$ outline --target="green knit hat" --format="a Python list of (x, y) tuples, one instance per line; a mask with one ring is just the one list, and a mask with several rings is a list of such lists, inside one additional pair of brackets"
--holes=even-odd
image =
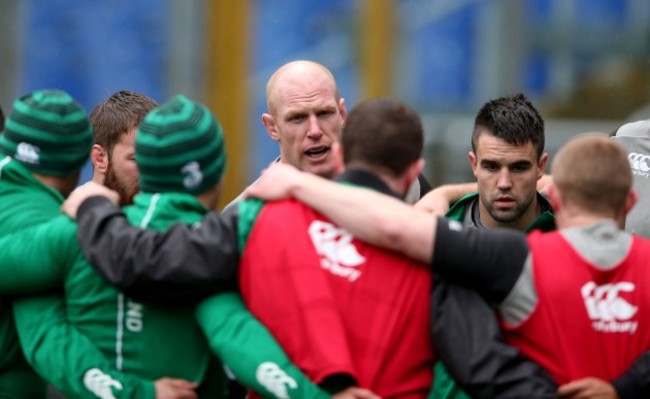
[(0, 151), (12, 157), (33, 172), (54, 176), (66, 176), (77, 172), (81, 169), (88, 157), (92, 144), (92, 130), (86, 113), (72, 97), (63, 91), (51, 90), (40, 90), (27, 95), (15, 101), (11, 112), (6, 122), (5, 128), (0, 137)]
[(177, 95), (158, 108), (152, 111), (145, 117), (138, 130), (135, 141), (135, 159), (140, 173), (140, 191), (145, 192), (183, 192), (193, 194), (199, 194), (217, 185), (221, 180), (226, 160), (223, 132), (221, 126), (205, 105), (193, 102), (181, 95)]

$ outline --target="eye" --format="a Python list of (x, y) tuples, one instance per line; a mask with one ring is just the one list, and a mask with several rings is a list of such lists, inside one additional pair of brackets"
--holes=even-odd
[(305, 118), (305, 115), (299, 114), (294, 114), (296, 115), (292, 115), (287, 118), (288, 122), (293, 123), (298, 123), (302, 122)]
[(511, 169), (514, 172), (524, 172), (529, 170), (531, 166), (527, 164), (516, 164), (512, 166)]
[(321, 110), (323, 111), (319, 111), (317, 114), (318, 117), (327, 117), (332, 115), (335, 113), (334, 110)]
[(499, 168), (497, 164), (491, 163), (483, 163), (482, 165), (483, 169), (487, 170), (488, 171), (498, 171)]

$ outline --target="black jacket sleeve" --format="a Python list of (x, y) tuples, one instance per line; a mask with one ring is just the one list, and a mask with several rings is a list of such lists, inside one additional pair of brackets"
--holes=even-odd
[(464, 228), (457, 222), (439, 218), (436, 231), (432, 268), (433, 272), (443, 278), (448, 282), (470, 288), (476, 291), (490, 304), (497, 304), (503, 301), (511, 291), (521, 274), (529, 253), (525, 234), (514, 230), (502, 229), (481, 230), (473, 228)]
[(437, 280), (434, 285), (431, 304), (432, 314), (432, 331), (436, 348), (436, 353), (456, 382), (473, 398), (513, 399), (518, 398), (557, 398), (557, 385), (547, 373), (537, 364), (521, 356), (516, 348), (505, 343), (493, 309), (476, 293), (469, 289)]
[(646, 352), (638, 357), (637, 359), (627, 371), (627, 372), (617, 379), (612, 382), (620, 398), (621, 399), (635, 399), (650, 398), (650, 352)]
[(179, 223), (164, 233), (140, 229), (131, 226), (120, 209), (102, 197), (93, 197), (83, 202), (78, 211), (78, 241), (87, 258), (97, 271), (123, 292), (137, 300), (174, 303), (195, 301), (218, 291), (237, 288), (237, 268), (239, 257), (237, 242), (237, 214), (233, 212), (226, 216), (210, 212), (198, 227), (192, 227)]
[(546, 372), (535, 363), (522, 357), (517, 349), (506, 344), (493, 310), (488, 303), (499, 303), (509, 294), (520, 275), (528, 255), (528, 247), (524, 235), (519, 232), (504, 230), (483, 230), (463, 228), (457, 223), (439, 219), (433, 261), (435, 280), (431, 303), (432, 319), (432, 332), (438, 355), (447, 368), (450, 374), (472, 398), (557, 398), (557, 386)]

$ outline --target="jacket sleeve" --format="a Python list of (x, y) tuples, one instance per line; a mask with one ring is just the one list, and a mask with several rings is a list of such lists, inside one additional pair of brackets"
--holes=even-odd
[(198, 321), (206, 336), (213, 351), (230, 369), (240, 383), (269, 398), (329, 398), (327, 394), (314, 384), (291, 362), (270, 333), (246, 308), (240, 296), (232, 292), (213, 296), (205, 300), (197, 307), (196, 314)]
[(529, 250), (525, 234), (517, 231), (506, 229), (495, 229), (481, 230), (473, 228), (463, 228), (458, 221), (449, 221), (439, 218), (437, 223), (432, 268), (435, 274), (444, 278), (446, 282), (470, 288), (478, 293), (490, 304), (497, 304), (502, 302), (510, 293), (523, 271), (526, 260), (529, 254)]
[(41, 399), (45, 397), (46, 391), (46, 383), (33, 369), (24, 358), (16, 331), (11, 303), (9, 299), (5, 299), (0, 302), (0, 352), (2, 355), (0, 357), (0, 398), (10, 398)]
[[(14, 298), (13, 305), (15, 324), (26, 359), (40, 375), (70, 397), (81, 397), (96, 398), (102, 389), (112, 389), (116, 398), (155, 397), (153, 383), (122, 374), (113, 369), (110, 363), (90, 340), (68, 323), (66, 316), (65, 303), (60, 295)], [(75, 259), (79, 254), (79, 248), (76, 242), (76, 225), (64, 215), (43, 224), (22, 230), (5, 238), (13, 241), (0, 244), (2, 270), (0, 274), (0, 285), (13, 285), (22, 289), (23, 294), (28, 289), (61, 288), (71, 259)], [(31, 287), (26, 287), (22, 279), (30, 281)]]
[[(122, 373), (116, 370), (111, 363), (94, 345), (89, 339), (78, 331), (66, 321), (65, 304), (60, 296), (35, 296), (13, 301), (14, 315), (19, 338), (28, 363), (44, 378), (68, 397), (95, 399), (99, 397), (132, 398), (155, 398), (155, 388), (153, 382)], [(110, 391), (114, 396), (109, 396)]]
[(650, 351), (639, 356), (626, 373), (614, 381), (612, 383), (616, 390), (620, 399), (640, 399), (650, 397)]
[(66, 217), (62, 216), (49, 222), (32, 227), (22, 229), (15, 233), (3, 236), (0, 240), (0, 294), (35, 294), (55, 288), (59, 288), (63, 286), (65, 271), (62, 263), (58, 262), (59, 254), (62, 258), (77, 245), (75, 239), (76, 225)]
[[(504, 399), (528, 397), (533, 398), (557, 398), (557, 385), (543, 369), (535, 363), (522, 357), (517, 349), (505, 343), (493, 309), (476, 293), (472, 290), (440, 281), (436, 281), (431, 303), (432, 315), (432, 329), (437, 354), (446, 367), (449, 373), (472, 398), (491, 398)], [(446, 386), (440, 386), (444, 377), (438, 381), (437, 373), (433, 389), (439, 393), (458, 390), (453, 380), (447, 379)], [(439, 396), (449, 398), (467, 396)], [(436, 372), (440, 369), (438, 364)]]
[(93, 197), (83, 203), (78, 212), (78, 235), (79, 243), (87, 258), (97, 271), (127, 295), (136, 299), (172, 303), (195, 301), (225, 289), (237, 289), (237, 268), (239, 253), (237, 245), (236, 212), (225, 215), (212, 212), (207, 215), (199, 226), (191, 227), (180, 223), (163, 233), (140, 229), (131, 226), (120, 209), (104, 198)]

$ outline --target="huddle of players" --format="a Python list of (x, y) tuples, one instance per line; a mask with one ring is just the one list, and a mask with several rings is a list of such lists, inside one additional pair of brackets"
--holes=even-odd
[[(646, 393), (643, 369), (650, 331), (643, 326), (643, 280), (637, 265), (647, 243), (620, 231), (616, 224), (633, 205), (630, 169), (624, 152), (612, 141), (596, 137), (580, 138), (557, 156), (552, 204), (535, 190), (547, 163), (542, 117), (522, 94), (488, 101), (477, 115), (469, 159), (478, 182), (478, 192), (462, 198), (449, 209), (448, 217), (476, 229), (441, 222), (419, 210), (438, 200), (435, 192), (407, 211), (357, 190), (325, 201), (338, 192), (321, 179), (302, 185), (303, 175), (282, 168), (284, 163), (320, 177), (338, 179), (401, 200), (427, 191), (421, 175), (423, 135), (418, 115), (402, 103), (390, 100), (365, 101), (348, 113), (331, 74), (323, 65), (299, 60), (281, 67), (267, 82), (268, 113), (261, 118), (270, 136), (280, 144), (280, 160), (253, 190), (262, 197), (284, 189), (304, 202), (243, 200), (222, 214), (213, 213), (225, 164), (223, 132), (210, 111), (180, 95), (159, 106), (138, 93), (117, 92), (90, 114), (96, 143), (84, 113), (66, 93), (39, 91), (17, 100), (0, 140), (0, 189), (5, 206), (0, 224), (0, 290), (11, 297), (1, 304), (3, 357), (0, 361), (0, 391), (19, 397), (42, 397), (42, 384), (30, 368), (70, 397), (225, 397), (225, 379), (219, 362), (224, 362), (242, 383), (267, 397), (374, 397), (371, 392), (350, 387), (362, 386), (383, 397), (463, 397), (442, 364), (432, 365), (439, 357), (473, 397), (553, 397), (559, 393), (574, 398), (597, 390), (623, 398)], [(79, 170), (89, 150), (95, 170), (94, 181), (117, 191), (113, 198), (126, 212), (93, 195), (105, 193), (99, 185), (86, 185), (71, 198), (66, 210), (78, 218), (78, 227), (58, 209), (76, 183)], [(564, 297), (557, 307), (557, 276), (581, 266), (594, 282), (576, 287), (577, 302)], [(479, 230), (506, 226), (523, 231), (555, 229), (553, 211), (562, 216), (561, 234), (524, 236)], [(428, 223), (424, 229), (416, 225), (379, 237), (389, 220)], [(354, 230), (373, 223), (371, 211), (394, 208), (372, 232)], [(591, 231), (570, 218), (586, 208)], [(363, 243), (356, 237), (403, 252), (407, 257)], [(580, 325), (579, 347), (570, 333), (569, 321)], [(550, 245), (560, 261), (544, 258)], [(575, 257), (586, 260), (575, 268)], [(567, 287), (579, 284), (567, 278)], [(346, 222), (368, 216), (356, 224)]]

